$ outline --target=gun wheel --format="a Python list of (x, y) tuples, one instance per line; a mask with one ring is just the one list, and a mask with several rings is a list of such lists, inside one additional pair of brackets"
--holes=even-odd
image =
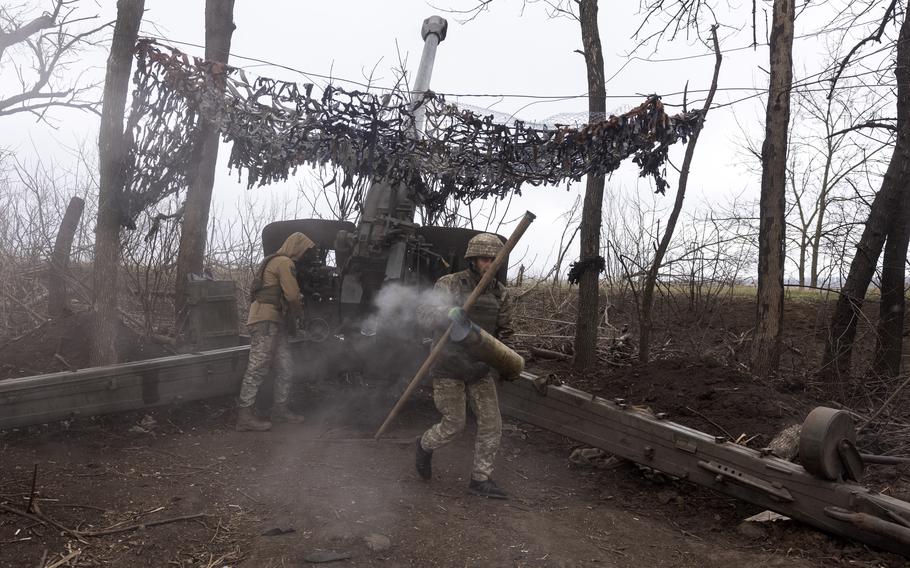
[(845, 448), (855, 448), (856, 433), (852, 419), (847, 412), (824, 407), (817, 407), (811, 411), (804, 422), (800, 432), (799, 449), (800, 462), (806, 470), (814, 476), (829, 480), (840, 480), (846, 478), (856, 478), (861, 474), (862, 464), (858, 464), (852, 459), (854, 452), (845, 452)]

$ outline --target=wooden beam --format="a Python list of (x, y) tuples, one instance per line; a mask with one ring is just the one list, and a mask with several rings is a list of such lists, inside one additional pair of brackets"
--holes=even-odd
[[(910, 503), (871, 491), (858, 483), (826, 481), (813, 477), (801, 466), (772, 456), (658, 417), (649, 410), (635, 407), (624, 402), (611, 402), (567, 386), (548, 385), (542, 395), (535, 384), (537, 377), (525, 372), (517, 382), (500, 384), (499, 399), (503, 414), (563, 435), (673, 476), (758, 505), (840, 536), (858, 540), (877, 547), (910, 557), (910, 529), (893, 521), (902, 519), (910, 522)], [(886, 523), (887, 531), (876, 530), (871, 523), (852, 522), (853, 517), (835, 514), (840, 509), (873, 516)]]
[(72, 418), (124, 411), (233, 394), (238, 392), (247, 361), (249, 346), (242, 346), (193, 354), (186, 354), (137, 362), (11, 379), (0, 381), (0, 430)]

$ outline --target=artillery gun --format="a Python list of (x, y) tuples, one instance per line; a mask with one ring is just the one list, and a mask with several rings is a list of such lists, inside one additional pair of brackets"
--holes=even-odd
[[(385, 286), (406, 286), (415, 308), (419, 291), (430, 287), (442, 275), (466, 269), (464, 257), (468, 239), (482, 231), (440, 226), (421, 226), (415, 222), (417, 206), (408, 187), (373, 181), (365, 194), (359, 222), (316, 219), (300, 219), (273, 222), (264, 228), (262, 237), (264, 255), (276, 252), (287, 236), (296, 231), (304, 233), (316, 243), (316, 248), (296, 266), (304, 302), (304, 315), (296, 343), (310, 345), (299, 350), (307, 359), (307, 372), (317, 376), (364, 376), (361, 372), (369, 370), (371, 379), (394, 379), (413, 372), (426, 354), (426, 346), (421, 344), (422, 335), (415, 330), (401, 329), (411, 322), (380, 321), (373, 317), (378, 295)], [(424, 46), (412, 93), (413, 136), (420, 136), (423, 118), (420, 102), (429, 87), (437, 45), (446, 38), (447, 21), (434, 15), (424, 21), (421, 30)], [(505, 262), (497, 277), (505, 283), (507, 266)]]
[[(777, 458), (770, 450), (755, 450), (672, 422), (667, 415), (639, 408), (620, 398), (610, 401), (523, 372), (518, 380), (500, 386), (500, 404), (504, 414), (604, 450), (623, 458), (775, 511), (827, 531), (910, 557), (910, 502), (869, 490), (860, 484), (864, 463), (904, 463), (905, 459), (859, 454), (853, 422), (847, 412), (821, 407), (812, 411), (802, 426), (799, 447), (801, 465)], [(408, 362), (416, 366), (426, 351), (419, 341), (401, 341), (401, 336), (385, 336), (369, 316), (382, 289), (397, 282), (418, 291), (446, 272), (461, 270), (467, 241), (478, 231), (440, 227), (420, 227), (414, 221), (416, 207), (405, 188), (376, 183), (368, 190), (359, 223), (310, 219), (279, 221), (266, 226), (262, 234), (264, 253), (274, 252), (291, 232), (304, 231), (318, 246), (298, 267), (307, 313), (300, 336), (303, 343), (318, 344), (322, 358), (305, 360), (319, 374), (318, 363), (344, 362), (351, 371), (370, 361), (370, 368), (382, 370), (383, 357), (394, 358), (397, 368), (408, 373)], [(236, 394), (247, 362), (248, 346), (233, 347), (118, 365), (0, 381), (0, 429)], [(436, 47), (445, 37), (445, 20), (429, 17), (422, 29), (425, 46), (414, 90), (418, 93), (427, 90)], [(419, 132), (420, 112), (415, 108), (415, 136)], [(407, 363), (398, 348), (414, 355)], [(505, 269), (497, 277), (505, 280)]]

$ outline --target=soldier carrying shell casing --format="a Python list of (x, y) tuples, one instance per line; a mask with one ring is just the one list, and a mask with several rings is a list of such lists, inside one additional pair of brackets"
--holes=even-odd
[[(492, 479), (493, 465), (500, 442), (502, 423), (493, 371), (489, 365), (478, 360), (457, 344), (448, 343), (432, 371), (434, 402), (442, 417), (441, 421), (423, 433), (416, 441), (416, 469), (421, 478), (428, 480), (432, 477), (432, 455), (435, 450), (451, 442), (464, 430), (466, 419), (466, 404), (470, 404), (477, 420), (473, 470), (468, 488), (471, 493), (489, 498), (505, 499), (509, 497)], [(418, 307), (418, 318), (421, 324), (440, 335), (449, 322), (448, 313), (451, 308), (462, 305), (489, 269), (503, 245), (496, 235), (484, 233), (474, 236), (469, 242), (464, 256), (471, 266), (466, 270), (441, 277), (435, 284), (435, 290), (443, 294), (449, 301), (443, 305), (422, 305)], [(512, 303), (502, 283), (494, 279), (467, 314), (470, 320), (498, 339), (505, 340), (512, 336)]]

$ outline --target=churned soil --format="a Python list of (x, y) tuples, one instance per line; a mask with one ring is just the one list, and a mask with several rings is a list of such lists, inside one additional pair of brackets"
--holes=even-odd
[[(9, 378), (85, 368), (89, 366), (91, 318), (90, 312), (79, 312), (58, 318), (51, 319), (24, 335), (0, 346), (0, 380)], [(172, 355), (173, 351), (138, 334), (120, 321), (117, 332), (117, 348), (120, 359), (124, 362), (148, 359)]]
[(742, 442), (749, 439), (749, 447), (763, 447), (784, 428), (801, 421), (812, 405), (808, 399), (776, 390), (771, 384), (766, 384), (740, 371), (722, 367), (712, 360), (674, 357), (654, 361), (647, 365), (633, 365), (622, 367), (603, 366), (588, 372), (580, 373), (573, 370), (567, 365), (555, 365), (551, 363), (537, 363), (537, 369), (571, 386), (610, 400), (620, 397), (630, 404), (669, 414), (669, 419), (713, 435), (724, 436)]
[[(434, 456), (434, 481), (425, 484), (413, 473), (414, 437), (437, 418), (426, 391), (410, 404), (384, 442), (371, 440), (397, 392), (364, 392), (341, 385), (304, 394), (297, 402), (309, 418), (304, 425), (283, 425), (268, 433), (235, 433), (232, 401), (221, 399), (0, 432), (0, 506), (0, 568), (47, 565), (74, 554), (66, 566), (306, 567), (311, 554), (335, 552), (349, 557), (330, 566), (488, 567), (661, 566), (905, 566), (905, 560), (828, 536), (793, 521), (741, 525), (743, 519), (759, 512), (755, 507), (626, 463), (603, 460), (581, 463), (568, 460), (578, 443), (521, 423), (506, 423), (495, 479), (513, 495), (509, 502), (486, 500), (466, 494), (472, 451), (470, 432)], [(735, 299), (716, 310), (699, 311), (664, 305), (658, 312), (653, 361), (646, 365), (606, 356), (597, 368), (579, 374), (568, 362), (529, 357), (529, 369), (607, 399), (621, 398), (713, 435), (726, 435), (757, 449), (783, 428), (802, 421), (809, 409), (830, 395), (813, 382), (811, 371), (824, 337), (827, 303), (788, 302), (785, 373), (765, 383), (746, 373), (753, 302)], [(0, 379), (88, 366), (87, 314), (50, 321), (23, 338), (0, 348)], [(124, 326), (119, 350), (126, 361), (168, 355), (166, 348), (146, 341)], [(567, 353), (566, 329), (538, 327), (523, 332), (557, 339), (526, 340), (525, 353), (534, 345)], [(892, 488), (907, 486), (907, 468), (893, 468), (874, 479)], [(534, 307), (531, 314), (565, 322), (574, 320), (573, 314)], [(611, 309), (612, 324), (634, 323), (631, 309)], [(30, 499), (42, 516), (22, 516), (7, 509), (27, 509)], [(869, 398), (862, 412), (873, 412), (882, 398)], [(111, 533), (99, 536), (75, 535), (101, 529)]]
[[(470, 434), (435, 453), (433, 481), (422, 482), (413, 471), (414, 437), (436, 418), (425, 394), (404, 413), (384, 441), (373, 441), (367, 424), (379, 424), (384, 413), (348, 407), (345, 396), (303, 404), (309, 419), (304, 425), (280, 425), (268, 433), (233, 432), (231, 402), (224, 399), (22, 429), (0, 433), (0, 503), (22, 510), (31, 497), (44, 516), (67, 528), (82, 531), (131, 529), (103, 536), (78, 537), (34, 519), (0, 511), (0, 567), (38, 566), (80, 551), (68, 566), (216, 566), (285, 567), (308, 566), (313, 554), (339, 553), (347, 557), (338, 566), (541, 567), (609, 566), (624, 567), (741, 567), (902, 566), (903, 561), (786, 521), (756, 528), (747, 535), (735, 529), (743, 517), (758, 511), (746, 504), (626, 464), (608, 468), (571, 464), (567, 458), (575, 446), (570, 440), (518, 423), (506, 423), (495, 479), (513, 495), (509, 501), (486, 500), (466, 493), (472, 450)], [(153, 523), (183, 517), (195, 517), (162, 524)]]

